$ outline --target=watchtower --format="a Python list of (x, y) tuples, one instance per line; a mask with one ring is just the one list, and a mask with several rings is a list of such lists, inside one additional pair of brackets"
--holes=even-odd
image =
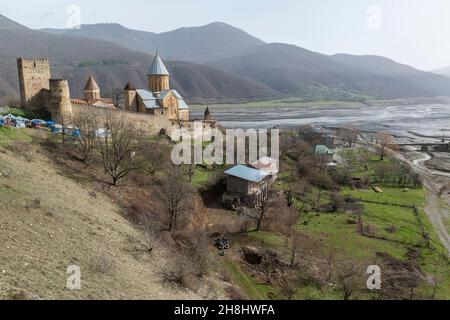
[(21, 57), (17, 59), (18, 72), (19, 76), (20, 91), (21, 95), (21, 103), (24, 108), (28, 103), (35, 98), (45, 90), (49, 90), (49, 80), (51, 77), (51, 73), (49, 61), (47, 58), (35, 59), (30, 59)]
[(69, 85), (67, 79), (50, 79), (49, 83), (50, 85), (50, 110), (53, 120), (57, 122), (63, 123), (67, 123), (72, 115), (72, 107), (70, 93)]

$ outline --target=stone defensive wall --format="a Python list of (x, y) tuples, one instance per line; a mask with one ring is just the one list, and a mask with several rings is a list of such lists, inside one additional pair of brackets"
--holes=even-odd
[(101, 115), (102, 112), (111, 112), (118, 113), (128, 121), (133, 124), (147, 134), (156, 136), (156, 135), (160, 134), (163, 129), (166, 134), (170, 136), (174, 127), (170, 121), (162, 115), (154, 115), (130, 112), (122, 110), (114, 109), (82, 104), (72, 103), (72, 112), (74, 116), (79, 112), (97, 112)]

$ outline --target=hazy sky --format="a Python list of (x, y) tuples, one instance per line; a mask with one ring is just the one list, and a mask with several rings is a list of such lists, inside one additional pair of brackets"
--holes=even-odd
[(131, 28), (155, 32), (162, 32), (185, 26), (197, 26), (216, 21), (222, 21), (240, 28), (268, 42), (284, 42), (298, 45), (308, 49), (325, 53), (378, 54), (426, 70), (447, 66), (450, 66), (450, 0), (444, 0), (220, 0), (87, 0), (54, 0), (22, 1), (0, 0), (0, 13), (16, 21), (33, 28), (65, 28), (70, 15), (66, 12), (71, 5), (77, 5), (81, 10), (81, 23), (117, 22)]

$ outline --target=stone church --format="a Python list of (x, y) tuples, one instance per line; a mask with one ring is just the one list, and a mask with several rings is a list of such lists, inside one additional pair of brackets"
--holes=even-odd
[(155, 115), (165, 115), (170, 120), (185, 121), (189, 121), (189, 107), (186, 103), (181, 95), (175, 90), (170, 90), (170, 75), (164, 63), (158, 53), (157, 53), (147, 73), (149, 90), (141, 89), (137, 89), (128, 83), (124, 89), (125, 103), (125, 110), (133, 112), (154, 114)]
[(71, 99), (73, 104), (93, 106), (97, 107), (106, 108), (116, 108), (112, 99), (108, 98), (102, 98), (101, 95), (100, 88), (97, 83), (95, 79), (91, 74), (89, 77), (84, 89), (84, 99)]

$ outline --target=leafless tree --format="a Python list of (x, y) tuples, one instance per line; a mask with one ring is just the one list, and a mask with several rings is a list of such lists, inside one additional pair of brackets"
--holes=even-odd
[(160, 229), (158, 225), (149, 217), (145, 217), (143, 223), (143, 227), (145, 232), (146, 240), (147, 251), (150, 253), (161, 243), (160, 233)]
[(360, 132), (358, 128), (352, 125), (347, 125), (342, 128), (338, 130), (338, 135), (344, 142), (348, 144), (349, 148), (356, 144), (358, 136)]
[(123, 89), (119, 88), (114, 88), (112, 91), (112, 97), (114, 106), (119, 107), (123, 107), (121, 104), (121, 102), (123, 94)]
[(141, 170), (145, 173), (152, 175), (158, 170), (163, 168), (165, 163), (169, 162), (169, 157), (170, 153), (169, 146), (161, 142), (149, 141), (142, 141), (139, 145), (136, 154), (140, 156), (137, 160), (141, 163)]
[(330, 196), (330, 198), (331, 212), (335, 212), (335, 213), (339, 212), (339, 210), (343, 208), (345, 203), (344, 198), (343, 196), (336, 192), (333, 192)]
[(77, 157), (84, 163), (86, 164), (90, 162), (93, 156), (95, 150), (96, 142), (96, 133), (98, 126), (98, 115), (95, 109), (88, 111), (81, 111), (76, 114), (73, 118), (73, 123), (80, 133), (80, 135), (76, 138), (75, 149), (77, 153)]
[(267, 184), (263, 191), (261, 196), (259, 200), (257, 201), (256, 208), (257, 214), (258, 212), (257, 225), (255, 231), (259, 231), (261, 227), (261, 224), (267, 212), (272, 204), (273, 196), (272, 192), (272, 188), (270, 184)]
[(300, 245), (300, 235), (298, 231), (294, 227), (291, 233), (292, 242), (291, 245), (290, 267), (294, 267), (296, 261), (296, 257), (299, 245)]
[(343, 295), (344, 300), (350, 300), (350, 299), (354, 292), (360, 289), (363, 282), (361, 275), (361, 270), (360, 266), (355, 264), (352, 262), (347, 262), (335, 266), (338, 268), (337, 273), (337, 281), (341, 288)]
[(168, 232), (172, 231), (177, 228), (180, 216), (185, 213), (193, 210), (193, 206), (189, 198), (191, 191), (187, 184), (184, 181), (179, 167), (175, 166), (171, 166), (168, 171), (167, 177), (165, 180), (161, 189), (160, 197), (164, 205), (169, 218)]
[(360, 150), (357, 155), (358, 160), (364, 167), (365, 171), (367, 171), (369, 170), (368, 166), (371, 156), (372, 155), (364, 150)]
[(376, 135), (378, 144), (378, 151), (380, 158), (381, 161), (383, 161), (386, 155), (386, 152), (389, 147), (394, 145), (395, 141), (394, 137), (388, 133), (384, 132), (381, 132)]
[(119, 181), (127, 176), (131, 172), (142, 168), (142, 158), (140, 154), (137, 154), (142, 137), (142, 132), (135, 127), (132, 123), (128, 121), (119, 113), (109, 110), (105, 112), (101, 122), (106, 133), (101, 135), (96, 134), (96, 145), (102, 159), (103, 166), (105, 171), (110, 177), (112, 181), (112, 185), (116, 186)]
[(189, 180), (189, 182), (192, 182), (193, 177), (195, 174), (197, 167), (197, 165), (192, 163), (192, 164), (187, 165), (187, 173)]

